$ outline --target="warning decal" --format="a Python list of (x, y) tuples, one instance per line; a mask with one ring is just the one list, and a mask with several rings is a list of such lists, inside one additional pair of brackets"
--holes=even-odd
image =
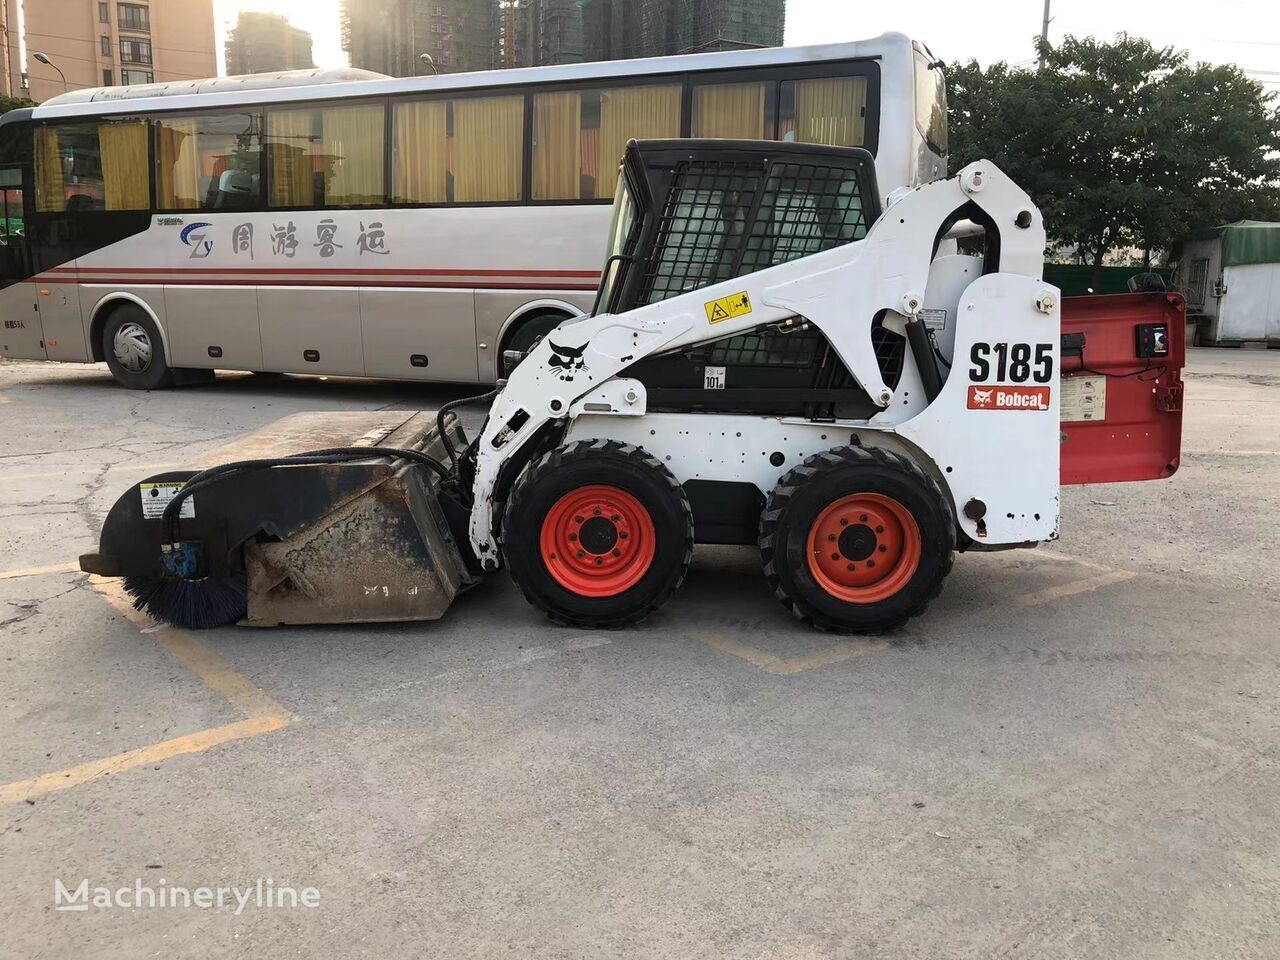
[[(143, 483), (139, 485), (144, 519), (160, 519), (167, 505), (184, 485), (182, 481), (175, 482)], [(194, 496), (188, 496), (180, 506), (179, 517), (183, 519), (195, 518)]]
[(718, 299), (704, 304), (709, 324), (713, 324), (751, 313), (752, 309), (747, 291)]

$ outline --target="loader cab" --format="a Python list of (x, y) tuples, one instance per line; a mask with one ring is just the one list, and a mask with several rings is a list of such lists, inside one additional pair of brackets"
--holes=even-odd
[[(881, 211), (873, 158), (866, 150), (785, 143), (709, 140), (705, 141), (631, 141), (625, 155), (609, 235), (608, 254), (595, 312), (621, 313), (863, 239)], [(734, 412), (758, 412), (822, 418), (870, 416), (876, 409), (820, 332), (798, 319), (794, 324), (774, 325), (640, 361), (626, 371), (646, 384), (650, 408)], [(895, 386), (902, 372), (905, 339), (877, 324), (872, 335), (885, 382)]]
[(864, 149), (748, 141), (698, 140), (690, 141), (631, 141), (625, 153), (610, 231), (606, 267), (595, 312), (620, 313), (862, 239), (881, 212), (873, 157)]

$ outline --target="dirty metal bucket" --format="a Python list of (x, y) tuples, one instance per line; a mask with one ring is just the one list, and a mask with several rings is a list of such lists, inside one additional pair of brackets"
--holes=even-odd
[[(181, 519), (182, 539), (201, 542), (209, 577), (245, 577), (248, 598), (246, 625), (345, 623), (439, 619), (459, 593), (478, 582), (441, 503), (441, 480), (428, 466), (406, 459), (373, 459), (352, 462), (296, 465), (236, 474), (194, 494), (194, 515)], [(447, 463), (447, 451), (436, 431), (434, 414), (403, 412), (296, 413), (206, 455), (191, 469), (157, 475), (126, 491), (113, 507), (101, 534), (99, 552), (81, 557), (81, 567), (88, 572), (117, 577), (161, 576), (159, 560), (163, 531), (155, 506), (145, 504), (145, 494), (179, 484), (209, 466), (248, 459), (285, 457), (317, 449), (357, 446), (414, 449)], [(456, 420), (448, 429), (456, 450), (466, 444)], [(451, 509), (458, 526), (458, 507)]]

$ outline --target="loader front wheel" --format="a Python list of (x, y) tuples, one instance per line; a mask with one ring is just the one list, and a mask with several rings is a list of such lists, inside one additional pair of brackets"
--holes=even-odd
[(529, 468), (514, 489), (505, 512), (502, 546), (509, 570), (529, 601), (561, 624), (595, 628), (616, 628), (639, 622), (664, 604), (683, 581), (693, 554), (693, 510), (680, 486), (662, 464), (639, 448), (615, 441), (578, 441), (551, 452)]
[(777, 596), (795, 615), (821, 629), (849, 633), (876, 633), (892, 630), (919, 613), (937, 596), (951, 567), (955, 545), (955, 525), (949, 504), (936, 483), (908, 458), (875, 448), (841, 447), (813, 456), (781, 478), (761, 516), (760, 545), (765, 573)]

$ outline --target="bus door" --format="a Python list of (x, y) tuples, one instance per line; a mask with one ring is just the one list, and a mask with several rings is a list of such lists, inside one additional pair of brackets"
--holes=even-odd
[(30, 281), (33, 271), (31, 252), (28, 245), (26, 226), (28, 220), (26, 203), (33, 194), (29, 184), (24, 184), (24, 168), (21, 164), (0, 166), (0, 356), (23, 359), (47, 359), (37, 300), (37, 289)]

